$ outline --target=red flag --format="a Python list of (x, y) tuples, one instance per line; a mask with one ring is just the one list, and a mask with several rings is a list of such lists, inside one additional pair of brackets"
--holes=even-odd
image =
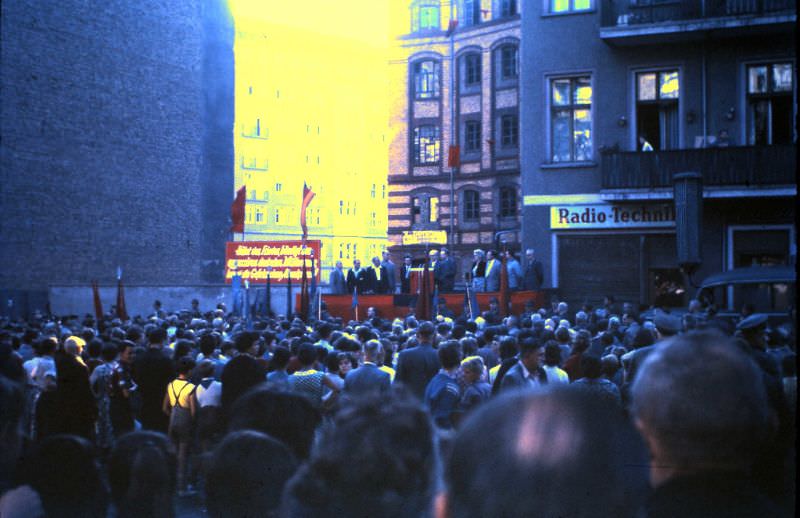
[(509, 316), (510, 312), (510, 292), (508, 282), (508, 274), (505, 255), (503, 256), (501, 264), (500, 277), (500, 289), (499, 296), (500, 310), (505, 316)]
[(448, 167), (460, 167), (460, 147), (457, 145), (452, 145), (449, 147), (448, 158)]
[(124, 290), (122, 282), (120, 277), (120, 279), (118, 279), (116, 308), (117, 316), (124, 321), (129, 319), (126, 308), (125, 301)]
[(92, 282), (93, 300), (95, 313), (98, 325), (102, 320), (103, 316), (103, 312), (102, 305), (100, 297), (98, 284), (96, 280), (93, 280)]
[(300, 313), (303, 319), (307, 319), (309, 310), (309, 299), (308, 284), (306, 262), (305, 256), (303, 256), (302, 277), (301, 283), (300, 304)]
[(446, 33), (446, 37), (450, 37), (452, 34), (457, 28), (458, 24), (458, 20), (456, 19), (450, 19), (449, 21), (448, 28)]
[(431, 319), (431, 294), (429, 274), (429, 267), (428, 262), (426, 260), (422, 274), (422, 278), (418, 284), (418, 294), (416, 304), (415, 313), (417, 320), (427, 320)]
[(302, 232), (302, 238), (305, 242), (307, 235), (306, 210), (308, 206), (311, 202), (315, 195), (315, 193), (309, 188), (304, 181), (303, 193), (300, 216), (300, 221)]
[(232, 221), (231, 232), (238, 233), (243, 233), (244, 230), (246, 195), (246, 186), (243, 185), (239, 190), (237, 190), (235, 199), (231, 207), (231, 219)]

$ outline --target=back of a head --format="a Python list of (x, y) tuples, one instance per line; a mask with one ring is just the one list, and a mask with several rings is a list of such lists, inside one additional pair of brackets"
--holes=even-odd
[(647, 485), (647, 458), (643, 444), (619, 409), (571, 387), (563, 386), (546, 391), (510, 394), (498, 397), (480, 408), (465, 421), (455, 440), (445, 471), (448, 496), (447, 507), (449, 516), (462, 518), (481, 517), (551, 516), (588, 517), (634, 517), (641, 508)]
[(331, 426), (326, 428), (308, 463), (303, 466), (287, 487), (284, 502), (285, 516), (296, 517), (380, 516), (385, 518), (429, 515), (435, 488), (434, 480), (436, 457), (433, 439), (433, 428), (428, 415), (413, 398), (396, 395), (392, 398), (375, 396), (352, 400), (337, 413)]
[(129, 433), (121, 437), (115, 446), (108, 461), (108, 475), (112, 498), (120, 518), (140, 516), (165, 517), (174, 516), (173, 498), (176, 485), (175, 474), (176, 457), (172, 444), (165, 435), (152, 431), (139, 431)]
[(32, 454), (27, 457), (23, 469), (22, 482), (32, 487), (40, 496), (46, 517), (105, 517), (107, 509), (107, 491), (93, 453), (93, 446), (83, 438), (70, 435), (55, 435), (46, 438), (34, 448)]
[(441, 364), (444, 369), (452, 369), (459, 366), (462, 358), (461, 346), (457, 340), (447, 340), (438, 347), (438, 356)]
[(281, 442), (265, 434), (250, 430), (232, 432), (218, 445), (211, 458), (206, 477), (206, 504), (211, 517), (220, 517), (271, 516), (278, 510), (284, 485), (294, 473), (297, 467), (297, 461), (289, 449)]
[(364, 347), (364, 351), (366, 358), (372, 361), (376, 361), (382, 359), (378, 356), (383, 354), (383, 347), (380, 341), (372, 339), (367, 342)]
[(550, 366), (559, 366), (561, 359), (561, 350), (557, 342), (553, 341), (549, 341), (545, 346), (544, 361), (545, 365)]
[(162, 344), (167, 338), (167, 334), (166, 330), (160, 327), (154, 327), (148, 332), (147, 336), (149, 344)]
[(271, 365), (274, 370), (281, 370), (285, 368), (288, 364), (291, 357), (291, 352), (287, 347), (279, 346), (274, 349), (273, 354), (271, 361)]
[(417, 336), (422, 339), (426, 340), (431, 338), (435, 331), (434, 325), (428, 321), (422, 321), (417, 329)]
[(239, 353), (243, 353), (247, 352), (252, 348), (253, 344), (257, 341), (259, 337), (257, 333), (248, 331), (243, 331), (234, 337), (235, 348)]
[(660, 343), (647, 358), (637, 375), (632, 388), (632, 413), (642, 425), (646, 434), (656, 439), (663, 455), (687, 468), (702, 466), (708, 467), (747, 468), (752, 461), (767, 429), (769, 407), (761, 372), (754, 362), (728, 338), (718, 333), (707, 331), (681, 335)]
[(298, 459), (304, 459), (308, 457), (314, 437), (314, 432), (321, 419), (319, 413), (305, 397), (262, 385), (253, 388), (237, 400), (231, 413), (229, 427), (230, 431), (243, 430), (254, 430), (268, 435), (284, 442)]

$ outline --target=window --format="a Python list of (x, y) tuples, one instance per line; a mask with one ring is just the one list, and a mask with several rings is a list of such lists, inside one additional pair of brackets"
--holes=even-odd
[(561, 13), (585, 11), (592, 9), (592, 0), (550, 0), (550, 13)]
[(794, 119), (793, 90), (793, 82), (794, 72), (792, 63), (773, 63), (769, 64), (752, 65), (747, 67), (747, 112), (748, 144), (755, 145), (790, 144), (795, 140), (793, 123)]
[(438, 197), (428, 194), (422, 194), (412, 197), (412, 224), (419, 226), (426, 226), (430, 227), (432, 223), (438, 222)]
[(471, 53), (461, 57), (462, 67), (461, 72), (462, 86), (465, 90), (474, 87), (479, 86), (481, 81), (481, 55), (478, 53)]
[(411, 23), (411, 32), (416, 32), (434, 30), (440, 30), (440, 14), (438, 0), (432, 1), (419, 1), (412, 4)]
[(589, 161), (593, 155), (591, 130), (592, 122), (592, 87), (590, 77), (578, 77), (574, 78), (561, 78), (551, 80), (551, 158), (553, 162)]
[(376, 196), (376, 184), (372, 184), (370, 192), (370, 196), (374, 199)]
[(416, 99), (425, 99), (438, 98), (440, 93), (440, 83), (439, 79), (440, 71), (440, 67), (438, 62), (431, 60), (414, 63), (413, 67), (414, 89), (414, 95)]
[(516, 187), (512, 187), (501, 187), (499, 194), (499, 216), (502, 218), (515, 217), (517, 214), (517, 191)]
[(280, 209), (275, 208), (274, 218), (274, 222), (276, 223), (280, 223)]
[(459, 14), (460, 21), (460, 25), (467, 27), (480, 24), (481, 18), (480, 0), (462, 0), (462, 8), (460, 16)]
[(463, 145), (465, 153), (471, 153), (480, 152), (481, 148), (481, 121), (476, 120), (465, 121), (464, 132), (464, 141)]
[(657, 150), (662, 149), (674, 149), (679, 147), (679, 128), (678, 105), (680, 94), (680, 85), (679, 74), (677, 70), (668, 70), (655, 72), (644, 72), (636, 74), (636, 121), (637, 137), (642, 136)]
[(262, 222), (263, 218), (263, 214), (259, 211), (255, 213), (255, 221), (258, 223)]
[(515, 114), (510, 114), (501, 116), (501, 146), (504, 148), (514, 148), (518, 147), (518, 116)]
[(517, 14), (517, 0), (501, 0), (500, 5), (500, 17), (509, 17), (513, 16)]
[(500, 48), (500, 72), (501, 78), (505, 80), (510, 79), (516, 79), (518, 76), (518, 48), (513, 45), (506, 45)]
[(260, 159), (254, 156), (246, 156), (242, 155), (241, 160), (241, 168), (244, 169), (264, 171), (268, 170), (268, 159)]
[(432, 125), (425, 125), (414, 128), (413, 139), (413, 151), (414, 159), (416, 164), (435, 164), (439, 162), (440, 156), (440, 136), (438, 126)]
[(463, 217), (465, 222), (474, 222), (479, 220), (480, 214), (479, 192), (474, 190), (465, 190), (462, 195), (463, 205)]

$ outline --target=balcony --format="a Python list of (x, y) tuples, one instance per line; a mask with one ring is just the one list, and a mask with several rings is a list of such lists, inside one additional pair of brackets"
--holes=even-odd
[(772, 146), (753, 146), (688, 149), (648, 152), (604, 152), (601, 158), (602, 190), (648, 189), (671, 188), (673, 174), (694, 171), (702, 174), (705, 187), (768, 187), (792, 185), (796, 184), (795, 172), (796, 164), (796, 145), (776, 145)]
[(605, 0), (602, 4), (600, 37), (609, 43), (620, 45), (638, 45), (644, 43), (663, 43), (694, 40), (709, 36), (737, 37), (779, 31), (793, 31), (796, 20), (796, 5), (794, 0)]

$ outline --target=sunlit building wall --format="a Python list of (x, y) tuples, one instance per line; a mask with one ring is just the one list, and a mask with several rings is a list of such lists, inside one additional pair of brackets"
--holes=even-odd
[(247, 194), (244, 240), (288, 240), (301, 238), (300, 211), (304, 182), (316, 193), (307, 210), (308, 238), (322, 240), (321, 256), (324, 273), (340, 259), (347, 267), (357, 258), (365, 262), (385, 249), (387, 224), (388, 111), (387, 84), (388, 5), (383, 2), (355, 1), (340, 5), (322, 0), (306, 3), (303, 10), (285, 7), (282, 2), (231, 2), (236, 28), (234, 49), (236, 62), (235, 152), (236, 156), (234, 191), (246, 184)]

